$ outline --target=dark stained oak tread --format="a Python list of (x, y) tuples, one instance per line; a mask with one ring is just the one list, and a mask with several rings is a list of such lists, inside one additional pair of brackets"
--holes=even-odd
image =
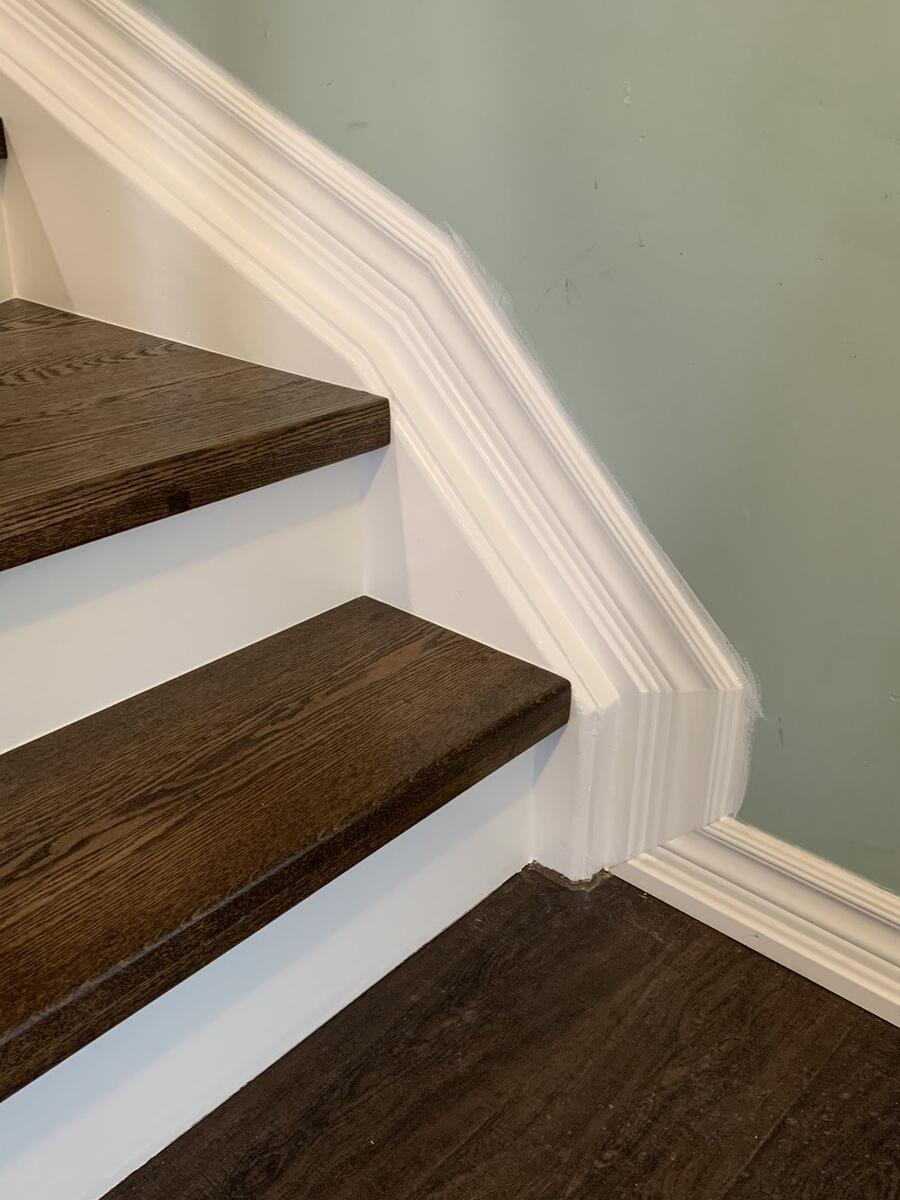
[(896, 1200), (900, 1195), (900, 1031), (613, 877), (591, 891), (567, 890), (529, 870), (509, 882), (110, 1192), (107, 1200), (637, 1200)]
[(360, 598), (0, 756), (0, 1098), (8, 1095), (238, 942), (567, 721), (570, 685), (555, 675), (368, 598)]
[(388, 444), (390, 436), (389, 402), (370, 394), (277, 371), (20, 300), (0, 303), (0, 568), (9, 567), (299, 474)]

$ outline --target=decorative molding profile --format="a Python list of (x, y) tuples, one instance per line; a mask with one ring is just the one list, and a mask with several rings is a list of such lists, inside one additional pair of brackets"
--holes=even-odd
[(614, 868), (612, 873), (894, 1024), (900, 1026), (900, 898), (847, 871), (750, 826), (727, 817)]
[[(737, 809), (743, 793), (754, 689), (738, 660), (608, 475), (590, 455), (501, 309), (456, 242), (361, 172), (277, 114), (176, 37), (123, 0), (0, 0), (0, 69), (76, 137), (354, 366), (364, 386), (391, 396), (395, 439), (420, 463), (461, 531), (549, 666), (572, 679), (577, 700), (565, 772), (546, 774), (556, 794), (538, 802), (535, 855), (548, 865), (578, 879)], [(562, 806), (568, 816), (542, 816)], [(462, 629), (478, 637), (477, 621)]]

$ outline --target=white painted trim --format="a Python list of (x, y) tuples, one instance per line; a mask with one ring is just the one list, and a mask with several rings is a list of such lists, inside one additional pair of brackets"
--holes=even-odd
[(900, 1025), (900, 898), (845, 870), (750, 826), (725, 818), (614, 868), (614, 874), (896, 1025)]
[[(587, 449), (487, 287), (456, 241), (266, 105), (125, 0), (0, 0), (0, 69), (93, 153), (100, 157), (353, 367), (364, 385), (391, 397), (396, 443), (412, 456), (542, 660), (574, 681), (576, 704), (570, 764), (540, 800), (535, 829), (539, 858), (577, 878), (736, 809), (743, 793), (752, 690), (742, 666), (611, 479)], [(475, 612), (456, 622), (474, 636), (484, 636)]]
[(6, 160), (0, 160), (0, 303), (16, 295), (13, 283), (12, 267), (6, 223), (4, 196), (4, 180), (6, 169)]

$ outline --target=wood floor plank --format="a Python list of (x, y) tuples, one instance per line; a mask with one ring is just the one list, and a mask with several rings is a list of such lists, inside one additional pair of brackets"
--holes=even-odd
[(900, 1200), (900, 1031), (889, 1024), (863, 1014), (808, 1089), (754, 1155), (726, 1195), (731, 1200)]
[[(109, 1194), (115, 1200), (304, 1200), (353, 1200), (361, 1196), (399, 1200), (560, 1200), (634, 1196), (650, 1200), (722, 1200), (765, 1138), (790, 1138), (790, 1117), (855, 1034), (861, 1016), (855, 1007), (617, 880), (608, 879), (590, 893), (565, 890), (535, 873), (525, 871)], [(896, 1072), (873, 1100), (885, 1123), (900, 1099)], [(819, 1150), (811, 1137), (801, 1152), (813, 1166)], [(884, 1053), (873, 1046), (865, 1051), (871, 1064)], [(890, 1028), (863, 1014), (866, 1027)], [(841, 1149), (853, 1159), (852, 1135)]]
[(568, 718), (569, 684), (549, 673), (373, 600), (361, 598), (0, 757), (0, 1092), (8, 1094), (221, 953), (561, 725)]
[(19, 300), (0, 303), (0, 568), (8, 567), (298, 474), (387, 444), (390, 436), (389, 402), (373, 395), (262, 367)]

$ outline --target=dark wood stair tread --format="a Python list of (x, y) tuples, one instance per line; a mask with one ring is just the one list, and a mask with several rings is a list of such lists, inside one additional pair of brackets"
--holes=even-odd
[(569, 684), (555, 675), (364, 596), (0, 756), (0, 1098), (6, 1096), (235, 944), (522, 751), (566, 722), (570, 699)]
[(0, 303), (0, 568), (12, 566), (384, 446), (390, 438), (388, 401), (370, 394), (277, 371), (20, 300)]

